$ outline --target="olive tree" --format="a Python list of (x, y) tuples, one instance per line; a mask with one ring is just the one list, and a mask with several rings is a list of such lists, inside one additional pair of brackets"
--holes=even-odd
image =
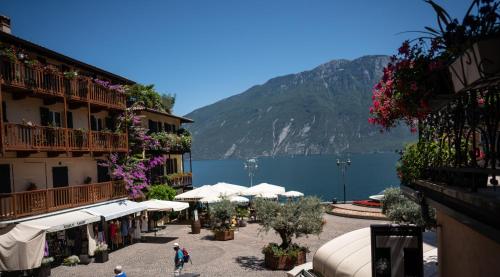
[(429, 208), (429, 214), (427, 215), (423, 214), (421, 206), (404, 196), (399, 188), (389, 188), (384, 191), (384, 197), (382, 203), (382, 213), (388, 217), (392, 221), (396, 223), (408, 223), (413, 224), (424, 227), (431, 227), (434, 225), (435, 217), (434, 210)]
[(236, 205), (228, 200), (227, 198), (223, 198), (222, 200), (213, 204), (209, 205), (209, 210), (211, 215), (215, 219), (216, 223), (217, 230), (224, 230), (231, 229), (231, 220), (236, 214)]
[(267, 232), (272, 229), (281, 237), (282, 242), (279, 247), (282, 249), (288, 249), (292, 242), (293, 237), (297, 238), (306, 235), (314, 234), (318, 235), (321, 233), (323, 225), (323, 209), (319, 199), (315, 197), (305, 197), (295, 201), (289, 201), (283, 204), (278, 202), (259, 198), (255, 200), (256, 215), (259, 220), (262, 227), (261, 231)]

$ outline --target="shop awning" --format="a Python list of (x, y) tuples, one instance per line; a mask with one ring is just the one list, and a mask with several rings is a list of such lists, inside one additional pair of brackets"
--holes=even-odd
[(147, 211), (180, 211), (189, 208), (189, 204), (184, 202), (168, 201), (162, 200), (152, 199), (147, 201), (141, 202), (142, 204), (146, 205), (147, 209)]
[(6, 271), (25, 270), (40, 267), (42, 258), (44, 254), (45, 238), (46, 231), (40, 229), (21, 224), (14, 226), (5, 228), (0, 231), (5, 232), (5, 233), (0, 234), (0, 271)]
[(39, 218), (22, 222), (17, 225), (22, 225), (29, 226), (50, 232), (54, 232), (75, 227), (91, 223), (100, 221), (100, 217), (84, 210), (79, 210), (53, 215)]
[(127, 215), (139, 212), (147, 209), (146, 205), (142, 203), (125, 200), (122, 200), (115, 202), (93, 207), (83, 210), (94, 215), (99, 216), (103, 216), (106, 221), (118, 218)]

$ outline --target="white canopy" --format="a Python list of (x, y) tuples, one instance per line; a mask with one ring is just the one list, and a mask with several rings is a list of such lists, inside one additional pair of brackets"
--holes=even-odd
[(240, 193), (243, 195), (254, 196), (266, 194), (268, 195), (273, 194), (275, 195), (285, 193), (285, 188), (283, 187), (270, 184), (266, 183), (262, 183), (255, 186), (249, 188)]
[(369, 196), (369, 199), (377, 201), (382, 201), (384, 197), (383, 193), (382, 195), (373, 195)]
[(274, 199), (278, 198), (278, 195), (273, 193), (261, 193), (256, 195), (255, 196), (255, 197), (260, 198), (270, 199)]
[(162, 200), (152, 199), (147, 201), (141, 202), (142, 204), (146, 205), (147, 211), (180, 211), (189, 208), (189, 204), (184, 202), (168, 201)]
[(46, 232), (44, 230), (26, 225), (19, 224), (11, 228), (9, 227), (0, 230), (3, 232), (0, 236), (0, 271), (5, 271), (26, 270), (39, 267), (41, 263), (44, 252)]
[(298, 197), (303, 197), (304, 195), (303, 193), (296, 191), (288, 191), (286, 192), (279, 195), (281, 195), (289, 198)]
[(248, 203), (249, 201), (249, 199), (245, 197), (234, 195), (229, 198), (230, 201), (236, 203)]
[(243, 191), (249, 188), (247, 187), (241, 186), (227, 183), (221, 182), (211, 186), (212, 189), (217, 192), (224, 195), (230, 195), (239, 194)]
[(54, 232), (75, 227), (92, 223), (100, 221), (101, 219), (99, 215), (96, 215), (84, 210), (78, 210), (64, 213), (48, 216), (26, 221), (17, 225), (28, 226), (49, 232)]
[(89, 208), (83, 210), (95, 215), (104, 217), (106, 221), (118, 218), (127, 215), (142, 211), (147, 209), (146, 205), (142, 203), (125, 200), (121, 200), (119, 201)]
[(178, 195), (174, 197), (176, 200), (187, 201), (197, 201), (205, 197), (207, 197), (213, 195), (218, 196), (219, 193), (217, 191), (213, 190), (211, 186), (209, 185), (204, 185), (204, 186), (197, 188)]
[[(313, 270), (319, 273), (323, 276), (344, 276), (367, 277), (371, 276), (371, 243), (370, 228), (363, 228), (347, 233), (328, 242), (319, 248), (314, 255), (313, 260)], [(432, 272), (437, 272), (437, 268), (433, 262), (437, 252), (436, 247), (423, 242), (425, 276), (431, 276)], [(427, 240), (425, 235), (423, 240)]]

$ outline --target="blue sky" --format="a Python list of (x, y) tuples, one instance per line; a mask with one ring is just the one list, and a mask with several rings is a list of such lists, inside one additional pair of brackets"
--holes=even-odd
[[(307, 70), (332, 59), (345, 58), (350, 59), (369, 54), (391, 54), (409, 34), (397, 34), (402, 31), (422, 30), (424, 26), (435, 25), (435, 15), (429, 6), (420, 0), (303, 0), (205, 1), (129, 0), (41, 1), (1, 0), (0, 13), (11, 17), (13, 34), (141, 83), (154, 83), (159, 91), (178, 94), (174, 113), (182, 115), (195, 109), (243, 91), (254, 85), (263, 83), (273, 77)], [(461, 17), (471, 0), (437, 1), (443, 4), (453, 16)]]

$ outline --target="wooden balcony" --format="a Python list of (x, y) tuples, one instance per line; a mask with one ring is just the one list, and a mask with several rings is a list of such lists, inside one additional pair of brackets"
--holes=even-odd
[(128, 151), (127, 146), (127, 134), (117, 134), (109, 132), (91, 131), (92, 132), (75, 129), (68, 129), (57, 127), (53, 127), (33, 126), (25, 124), (20, 124), (6, 123), (4, 126), (4, 148), (8, 151), (85, 151), (112, 152), (124, 152)]
[(30, 91), (35, 94), (59, 96), (64, 96), (71, 100), (83, 101), (109, 108), (124, 110), (126, 107), (126, 94), (121, 92), (107, 88), (95, 83), (90, 77), (80, 76), (69, 79), (63, 76), (62, 72), (55, 69), (49, 69), (38, 66), (33, 66), (20, 62), (14, 62), (4, 59), (0, 59), (0, 70), (2, 77), (2, 83), (17, 89)]
[(127, 134), (118, 134), (109, 132), (105, 132), (91, 131), (91, 149), (94, 151), (106, 151), (104, 152), (111, 151), (124, 152), (128, 151), (127, 144)]
[(0, 221), (30, 216), (71, 208), (87, 205), (128, 196), (124, 183), (120, 181), (105, 182), (86, 185), (72, 186), (60, 188), (54, 188), (5, 194), (0, 194)]
[(192, 186), (192, 173), (175, 173), (177, 174), (173, 174), (165, 176), (159, 177), (158, 181), (162, 183), (166, 183), (172, 187), (175, 188), (179, 188), (183, 187)]

